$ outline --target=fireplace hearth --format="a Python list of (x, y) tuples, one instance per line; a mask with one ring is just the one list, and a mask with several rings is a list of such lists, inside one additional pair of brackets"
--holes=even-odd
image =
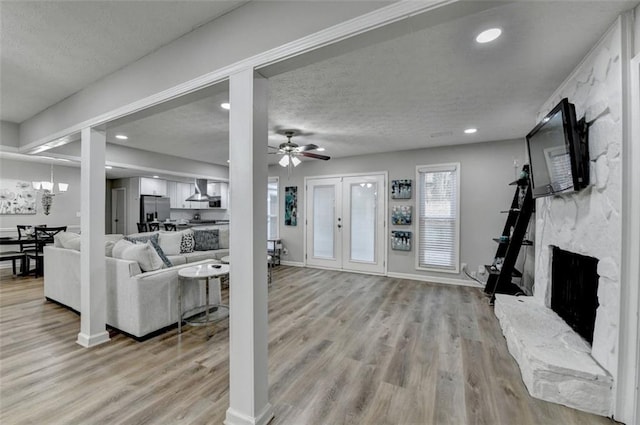
[(592, 345), (596, 316), (596, 312), (599, 305), (598, 300), (598, 283), (599, 277), (597, 273), (598, 259), (566, 251), (553, 246), (552, 257), (551, 308), (574, 330)]

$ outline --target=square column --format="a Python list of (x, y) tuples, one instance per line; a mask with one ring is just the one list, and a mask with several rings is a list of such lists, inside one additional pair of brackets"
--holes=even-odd
[(266, 79), (254, 75), (253, 69), (246, 69), (230, 76), (230, 118), (229, 125), (230, 163), (230, 203), (233, 209), (230, 225), (230, 322), (230, 403), (224, 424), (229, 425), (266, 425), (273, 417), (272, 407), (268, 402), (268, 314), (266, 233), (267, 211), (267, 156), (268, 134), (267, 109), (268, 83)]
[(84, 128), (81, 133), (81, 256), (80, 275), (81, 281), (80, 296), (81, 328), (77, 338), (77, 343), (85, 347), (91, 347), (109, 341), (109, 335), (105, 328), (106, 324), (106, 268), (104, 240), (105, 228), (105, 194), (106, 188), (105, 161), (106, 141), (105, 134), (90, 128)]

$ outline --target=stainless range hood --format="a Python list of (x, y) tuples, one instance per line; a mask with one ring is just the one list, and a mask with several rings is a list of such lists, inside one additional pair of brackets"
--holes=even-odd
[(212, 199), (207, 194), (207, 179), (195, 179), (195, 193), (188, 197), (185, 201), (207, 202)]

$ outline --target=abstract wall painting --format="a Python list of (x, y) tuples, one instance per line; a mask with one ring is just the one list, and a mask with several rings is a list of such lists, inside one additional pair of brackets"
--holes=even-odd
[(412, 225), (412, 205), (394, 205), (392, 208), (392, 214), (391, 219), (393, 225)]
[(285, 211), (284, 224), (288, 226), (297, 226), (297, 186), (286, 186), (285, 189)]
[(0, 215), (19, 215), (36, 214), (36, 192), (33, 188), (31, 183), (23, 181), (4, 179), (0, 182)]
[(411, 251), (411, 244), (412, 232), (408, 231), (391, 231), (391, 244), (392, 250), (407, 251)]
[(404, 179), (402, 180), (391, 180), (391, 199), (411, 199), (412, 195), (412, 179)]

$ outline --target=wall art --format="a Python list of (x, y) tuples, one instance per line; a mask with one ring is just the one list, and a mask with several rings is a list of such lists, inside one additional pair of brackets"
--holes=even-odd
[(392, 213), (391, 220), (393, 225), (412, 225), (412, 205), (394, 205), (392, 208)]
[(391, 244), (392, 250), (411, 251), (411, 244), (412, 232), (408, 231), (391, 231)]
[(20, 181), (16, 180), (3, 179), (0, 184), (0, 214), (5, 215), (15, 215), (36, 214), (36, 192), (33, 188), (31, 182)]
[(297, 186), (286, 186), (285, 189), (285, 213), (284, 224), (290, 226), (297, 226)]
[(391, 180), (391, 199), (411, 199), (412, 195), (412, 179), (404, 179), (402, 180)]

